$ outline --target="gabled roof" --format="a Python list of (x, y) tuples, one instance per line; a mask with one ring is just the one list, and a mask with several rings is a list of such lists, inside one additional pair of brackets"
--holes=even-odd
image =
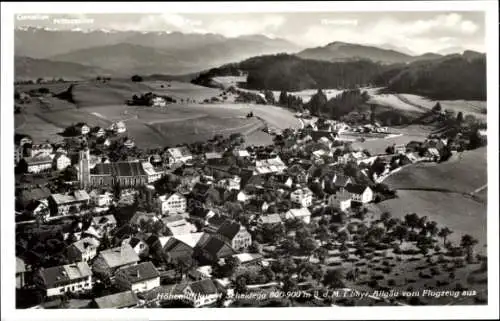
[(140, 260), (138, 256), (129, 244), (124, 244), (124, 245), (103, 251), (98, 256), (102, 257), (107, 264), (109, 268), (114, 268), (139, 261)]
[(342, 175), (338, 174), (340, 175), (335, 175), (333, 181), (334, 185), (341, 187), (345, 187), (348, 184), (349, 180), (352, 182), (352, 179), (348, 176)]
[(311, 213), (308, 208), (303, 208), (297, 209), (293, 208), (295, 209), (290, 209), (287, 213), (291, 214), (293, 217), (297, 218), (311, 216)]
[(241, 228), (240, 224), (234, 221), (226, 220), (217, 230), (217, 234), (218, 234), (227, 238), (231, 240), (237, 235)]
[(259, 219), (262, 223), (263, 224), (272, 224), (283, 223), (279, 214), (268, 214), (270, 215), (265, 215), (260, 217)]
[(87, 277), (92, 275), (90, 268), (86, 262), (77, 262), (77, 263), (65, 265), (58, 266), (42, 269), (40, 272), (42, 279), (46, 288), (52, 288), (57, 287), (62, 284), (75, 280)]
[(355, 184), (347, 184), (345, 187), (345, 188), (349, 193), (358, 194), (363, 194), (363, 192), (369, 187), (365, 185)]
[(145, 262), (127, 267), (121, 268), (115, 273), (125, 278), (128, 282), (132, 283), (136, 283), (152, 279), (160, 276), (159, 272), (152, 263), (148, 261), (149, 262)]
[(214, 282), (210, 279), (207, 279), (203, 280), (191, 283), (188, 285), (195, 294), (202, 295), (210, 295), (217, 294), (218, 292), (217, 288)]
[(115, 215), (110, 214), (108, 215), (92, 217), (92, 225), (98, 225), (96, 226), (107, 224), (116, 224), (117, 222), (114, 216)]
[(99, 247), (100, 243), (99, 241), (92, 237), (85, 237), (87, 238), (83, 238), (78, 241), (73, 243), (71, 246), (75, 247), (77, 249), (81, 252), (85, 252), (86, 250), (90, 248), (94, 248), (96, 249)]
[(199, 244), (200, 248), (201, 248), (212, 255), (212, 256), (217, 258), (221, 258), (235, 254), (235, 251), (225, 242), (213, 236), (209, 236), (205, 242), (202, 243), (204, 244)]
[(141, 163), (139, 162), (117, 162), (113, 163), (100, 163), (96, 164), (94, 168), (92, 169), (92, 173), (96, 175), (108, 175), (120, 177), (124, 177), (143, 176), (147, 175)]
[(98, 308), (103, 309), (115, 309), (131, 307), (135, 306), (139, 301), (136, 294), (131, 291), (122, 292), (100, 297), (95, 299), (95, 302)]

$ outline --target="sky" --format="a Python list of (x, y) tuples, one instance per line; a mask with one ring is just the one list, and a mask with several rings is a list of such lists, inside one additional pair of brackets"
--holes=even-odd
[(468, 49), (485, 52), (485, 21), (483, 12), (462, 11), (458, 12), (413, 12), (339, 12), (247, 13), (210, 13), (176, 14), (171, 13), (137, 14), (27, 14), (17, 15), (15, 20), (16, 27), (27, 26), (34, 26), (58, 29), (103, 29), (121, 31), (127, 30), (144, 31), (178, 31), (186, 33), (214, 33), (229, 37), (234, 37), (251, 34), (258, 34), (286, 39), (304, 47), (312, 47), (323, 46), (334, 41), (338, 41), (379, 46), (412, 54), (422, 54), (427, 52), (450, 53)]

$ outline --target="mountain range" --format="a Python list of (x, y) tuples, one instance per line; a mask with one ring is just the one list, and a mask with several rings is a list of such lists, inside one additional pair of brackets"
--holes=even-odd
[(403, 63), (407, 63), (422, 60), (429, 60), (443, 57), (442, 55), (433, 53), (426, 53), (422, 55), (411, 55), (392, 49), (388, 49), (371, 46), (341, 42), (332, 42), (323, 47), (309, 48), (302, 51), (296, 55), (302, 58), (335, 62), (350, 61), (364, 59), (368, 59), (377, 62), (386, 64)]

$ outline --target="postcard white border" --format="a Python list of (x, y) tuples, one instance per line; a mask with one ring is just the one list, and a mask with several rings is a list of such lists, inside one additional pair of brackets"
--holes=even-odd
[[(1, 119), (1, 214), (2, 263), (1, 268), (2, 320), (80, 320), (84, 319), (99, 320), (157, 320), (168, 319), (177, 320), (194, 319), (215, 320), (238, 319), (409, 319), (445, 318), (476, 319), (499, 318), (498, 295), (498, 194), (498, 132), (498, 83), (498, 3), (494, 1), (434, 1), (332, 2), (269, 2), (223, 3), (199, 2), (153, 3), (149, 2), (131, 3), (93, 3), (89, 2), (69, 3), (42, 2), (36, 3), (1, 3), (1, 45), (2, 51), (1, 68), (2, 98)], [(15, 310), (14, 305), (15, 295), (14, 262), (14, 223), (13, 154), (13, 115), (9, 106), (13, 106), (13, 39), (14, 13), (143, 13), (167, 12), (178, 13), (281, 12), (321, 12), (323, 11), (473, 11), (486, 11), (487, 84), (488, 90), (488, 149), (488, 259), (489, 265), (488, 306), (389, 307), (323, 308), (250, 308), (228, 309), (162, 309), (128, 310), (74, 310), (70, 312), (61, 310)]]

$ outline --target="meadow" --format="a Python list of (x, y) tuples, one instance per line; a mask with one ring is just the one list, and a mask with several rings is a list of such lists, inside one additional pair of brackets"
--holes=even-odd
[[(388, 177), (384, 182), (391, 188), (396, 190), (399, 197), (376, 204), (383, 211), (388, 211), (397, 217), (403, 217), (405, 214), (415, 212), (421, 215), (426, 215), (430, 219), (446, 225), (456, 232), (451, 238), (459, 238), (462, 234), (469, 233), (480, 241), (478, 249), (483, 249), (486, 242), (487, 210), (486, 200), (487, 196), (484, 191), (478, 195), (483, 201), (473, 199), (460, 193), (469, 193), (482, 186), (487, 185), (486, 154), (486, 148), (481, 148), (476, 150), (464, 152), (453, 156), (449, 161), (437, 164), (433, 163), (424, 163), (411, 165)], [(440, 189), (449, 189), (458, 193), (451, 193), (435, 191), (413, 190), (406, 190), (407, 188)]]

